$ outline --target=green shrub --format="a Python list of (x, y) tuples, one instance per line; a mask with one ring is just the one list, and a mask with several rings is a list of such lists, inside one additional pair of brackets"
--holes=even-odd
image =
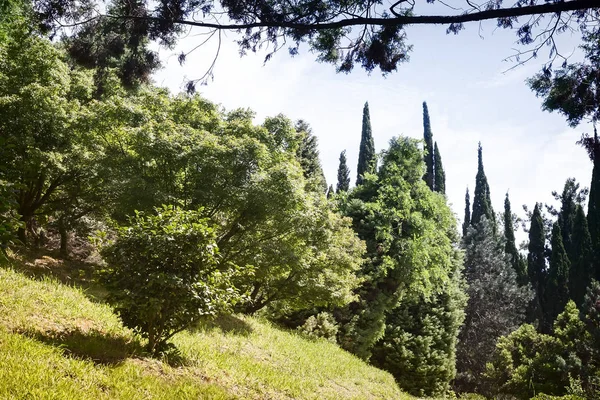
[[(498, 340), (492, 363), (488, 363), (486, 376), (490, 379), (497, 393), (510, 394), (519, 398), (527, 399), (539, 393), (544, 393), (548, 395), (566, 395), (578, 379), (588, 382), (592, 371), (588, 368), (590, 348), (590, 337), (578, 315), (578, 311), (573, 301), (569, 301), (563, 313), (559, 315), (554, 325), (554, 336), (537, 332), (533, 326), (527, 324), (522, 326), (514, 332)], [(570, 394), (577, 395), (572, 390)]]
[(338, 326), (332, 315), (326, 312), (322, 312), (314, 316), (310, 316), (302, 326), (298, 327), (298, 330), (303, 334), (309, 337), (318, 338), (323, 338), (331, 342), (336, 343), (336, 338), (338, 331)]
[(570, 395), (558, 396), (553, 396), (544, 394), (540, 394), (530, 399), (533, 400), (587, 400), (585, 399), (587, 398), (576, 395), (568, 394)]
[(486, 396), (485, 398), (483, 395), (475, 393), (461, 393), (458, 398), (458, 399), (463, 400), (486, 400)]
[(227, 311), (238, 295), (228, 282), (232, 272), (217, 269), (218, 248), (215, 243), (215, 233), (198, 211), (184, 211), (174, 206), (163, 206), (153, 215), (138, 213), (130, 221), (130, 226), (117, 229), (116, 240), (104, 247), (101, 252), (107, 264), (104, 278), (109, 294), (108, 300), (115, 308), (125, 325), (133, 329), (143, 337), (148, 339), (148, 350), (154, 354), (167, 349), (167, 339), (204, 317)]

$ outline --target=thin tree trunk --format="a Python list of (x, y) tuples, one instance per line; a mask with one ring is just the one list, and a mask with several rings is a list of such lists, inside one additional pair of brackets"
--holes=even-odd
[(31, 223), (31, 216), (23, 214), (21, 214), (21, 218), (20, 219), (22, 223), (22, 224), (18, 229), (18, 233), (17, 231), (18, 238), (22, 245), (27, 245), (28, 243), (27, 231), (30, 227)]
[(69, 233), (63, 218), (59, 218), (58, 225), (60, 237), (60, 256), (65, 259), (67, 259), (69, 255), (68, 252), (68, 247)]

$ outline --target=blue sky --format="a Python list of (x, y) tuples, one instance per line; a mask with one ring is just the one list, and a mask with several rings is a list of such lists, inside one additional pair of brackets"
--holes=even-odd
[[(255, 110), (257, 124), (266, 117), (282, 113), (294, 120), (302, 118), (310, 124), (319, 140), (320, 155), (328, 182), (335, 185), (339, 153), (346, 148), (354, 183), (360, 136), (363, 103), (369, 101), (374, 139), (378, 150), (384, 149), (392, 137), (400, 135), (422, 138), (422, 101), (428, 102), (434, 138), (438, 143), (447, 177), (447, 196), (457, 217), (462, 221), (466, 186), (473, 192), (477, 163), (477, 142), (482, 141), (485, 170), (489, 181), (494, 210), (503, 211), (504, 194), (509, 191), (514, 212), (523, 215), (521, 204), (533, 205), (536, 201), (552, 202), (551, 190), (561, 190), (567, 177), (574, 177), (585, 186), (589, 186), (592, 166), (583, 149), (574, 144), (583, 133), (592, 129), (585, 124), (571, 130), (562, 116), (541, 111), (541, 103), (523, 82), (535, 73), (547, 58), (546, 52), (523, 66), (504, 72), (515, 64), (501, 61), (515, 52), (514, 33), (498, 29), (491, 23), (469, 25), (458, 35), (446, 35), (444, 26), (407, 27), (408, 39), (414, 46), (410, 61), (385, 78), (375, 70), (370, 76), (357, 67), (351, 74), (336, 74), (334, 66), (315, 62), (316, 55), (301, 47), (300, 55), (293, 58), (284, 49), (263, 66), (264, 52), (240, 58), (233, 33), (225, 35), (215, 70), (214, 81), (197, 89), (203, 96), (227, 109), (242, 107)], [(165, 67), (155, 75), (155, 82), (176, 92), (181, 90), (184, 79), (201, 77), (212, 62), (217, 45), (216, 39), (190, 54), (184, 66), (179, 65), (176, 55), (197, 45), (204, 37), (192, 35), (202, 32), (196, 29), (173, 50), (160, 50)], [(566, 32), (559, 40), (559, 49), (566, 54), (573, 52), (579, 37)]]

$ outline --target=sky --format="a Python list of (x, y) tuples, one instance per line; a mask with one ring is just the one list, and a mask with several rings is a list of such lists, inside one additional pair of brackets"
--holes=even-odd
[[(536, 201), (554, 204), (552, 190), (562, 191), (566, 178), (574, 177), (585, 186), (590, 185), (592, 166), (584, 150), (575, 144), (583, 132), (592, 131), (588, 124), (571, 129), (561, 115), (541, 110), (541, 100), (525, 85), (525, 79), (536, 73), (547, 59), (547, 52), (521, 66), (508, 70), (516, 63), (502, 60), (514, 53), (516, 37), (513, 32), (498, 29), (491, 23), (469, 25), (459, 35), (447, 35), (441, 26), (415, 26), (407, 28), (409, 42), (414, 45), (409, 62), (401, 65), (397, 71), (384, 77), (378, 71), (368, 74), (357, 67), (349, 74), (337, 74), (333, 65), (315, 62), (316, 56), (305, 45), (298, 56), (290, 57), (285, 48), (265, 64), (266, 51), (240, 57), (233, 32), (224, 36), (214, 71), (214, 78), (205, 86), (197, 86), (201, 95), (227, 109), (250, 108), (256, 112), (255, 123), (262, 123), (265, 117), (282, 113), (293, 120), (305, 119), (319, 140), (320, 157), (328, 183), (336, 185), (340, 151), (346, 150), (353, 184), (355, 179), (364, 103), (368, 101), (375, 144), (378, 151), (387, 148), (390, 139), (396, 136), (423, 137), (422, 101), (428, 102), (434, 140), (438, 143), (445, 171), (448, 200), (459, 221), (463, 220), (465, 189), (473, 193), (477, 168), (477, 144), (482, 143), (484, 165), (490, 188), (494, 210), (502, 213), (505, 194), (509, 193), (514, 212), (523, 217), (523, 203), (533, 208)], [(201, 77), (212, 63), (218, 43), (213, 39), (190, 54), (182, 67), (178, 64), (177, 55), (198, 45), (205, 38), (196, 30), (181, 40), (176, 49), (159, 51), (165, 67), (153, 76), (156, 83), (176, 93), (182, 90), (184, 81)], [(565, 54), (573, 53), (578, 43), (579, 36), (564, 32), (559, 41), (559, 50)], [(522, 241), (527, 236), (521, 231), (516, 238)]]

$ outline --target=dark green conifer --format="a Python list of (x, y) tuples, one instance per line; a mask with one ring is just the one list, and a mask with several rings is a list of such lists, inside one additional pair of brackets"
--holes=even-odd
[(333, 185), (330, 185), (327, 192), (327, 199), (333, 198), (332, 197), (335, 192), (334, 191)]
[(555, 222), (553, 226), (551, 243), (552, 247), (548, 276), (545, 287), (544, 295), (545, 297), (543, 330), (550, 332), (555, 319), (564, 309), (569, 299), (568, 279), (570, 264), (567, 254), (562, 241), (562, 235), (558, 222)]
[[(406, 138), (393, 138), (384, 156), (375, 181), (368, 181), (352, 190), (348, 197), (341, 196), (339, 207), (345, 215), (352, 218), (355, 231), (365, 242), (367, 251), (360, 273), (364, 280), (357, 292), (357, 301), (338, 313), (340, 326), (338, 337), (340, 345), (347, 350), (391, 372), (402, 388), (416, 395), (443, 395), (454, 377), (455, 343), (463, 315), (464, 297), (462, 290), (462, 257), (456, 245), (455, 223), (445, 202), (439, 202), (439, 196), (425, 189), (426, 183), (422, 179), (422, 154), (416, 141)], [(427, 279), (431, 288), (427, 295), (421, 288), (422, 278), (428, 274), (447, 277), (443, 279)], [(424, 243), (420, 240), (425, 234), (432, 238)], [(407, 274), (408, 264), (413, 272)], [(419, 242), (417, 249), (410, 245)], [(443, 215), (449, 215), (451, 219), (444, 219)], [(424, 268), (415, 274), (416, 268)], [(417, 287), (410, 281), (419, 282)]]
[(535, 293), (535, 300), (533, 305), (535, 310), (535, 316), (529, 319), (539, 318), (541, 320), (543, 315), (545, 274), (546, 265), (545, 254), (545, 242), (544, 223), (537, 202), (532, 215), (529, 233), (529, 239), (527, 263), (527, 270), (530, 283)]
[(470, 226), (471, 211), (470, 206), (470, 197), (468, 188), (466, 189), (465, 200), (465, 213), (463, 225), (462, 226), (462, 230), (463, 236), (464, 238), (467, 234), (468, 227)]
[(386, 314), (386, 327), (384, 335), (374, 346), (373, 355), (370, 361), (373, 365), (390, 372), (396, 379), (402, 389), (417, 396), (443, 396), (447, 391), (456, 374), (456, 356), (457, 336), (464, 318), (464, 309), (466, 301), (460, 276), (457, 272), (439, 294), (435, 294), (429, 300), (422, 297), (405, 300)]
[(519, 285), (524, 285), (528, 283), (526, 267), (524, 261), (519, 252), (516, 246), (514, 231), (512, 211), (508, 193), (507, 193), (505, 198), (504, 209), (504, 225), (505, 247), (505, 252), (508, 257), (517, 277), (517, 281)]
[[(561, 201), (561, 209), (558, 218), (558, 222), (562, 233), (563, 245), (570, 259), (571, 258), (572, 244), (572, 236), (574, 228), (574, 222), (576, 215), (576, 211), (579, 186), (574, 178), (569, 178), (565, 183), (561, 196), (554, 196)], [(557, 195), (554, 191), (553, 194)]]
[(307, 181), (308, 187), (311, 190), (319, 191), (322, 193), (326, 193), (328, 188), (319, 157), (318, 144), (318, 138), (312, 134), (312, 130), (309, 125), (303, 120), (298, 120), (295, 127), (296, 131), (300, 134), (302, 139), (297, 150), (297, 157), (299, 162), (302, 167), (304, 175)]
[(465, 252), (463, 275), (467, 282), (468, 303), (465, 312), (465, 322), (461, 328), (457, 353), (457, 367), (458, 373), (454, 386), (461, 391), (475, 392), (481, 384), (481, 378), (496, 346), (498, 338), (512, 332), (523, 322), (527, 305), (531, 298), (531, 293), (528, 287), (518, 285), (516, 275), (505, 254), (503, 240), (496, 234), (494, 226), (484, 215), (481, 221), (470, 228), (463, 243)]
[(593, 163), (593, 167), (592, 178), (590, 188), (588, 207), (588, 213), (587, 218), (589, 231), (591, 238), (594, 258), (593, 262), (595, 271), (594, 272), (596, 279), (600, 281), (600, 143), (599, 143), (596, 129), (594, 126), (594, 137), (590, 153)]
[(372, 134), (368, 102), (366, 102), (363, 109), (362, 131), (357, 170), (357, 176), (356, 185), (362, 184), (364, 173), (374, 173), (376, 170), (376, 155), (374, 142)]
[(434, 159), (435, 183), (434, 188), (437, 193), (445, 194), (445, 173), (443, 167), (441, 156), (436, 141), (434, 147)]
[(336, 193), (343, 191), (348, 191), (350, 186), (350, 171), (347, 165), (346, 150), (345, 150), (340, 153), (339, 160), (339, 164), (338, 168), (337, 177), (338, 181), (337, 182)]
[(435, 184), (434, 153), (433, 137), (431, 129), (430, 119), (428, 111), (427, 103), (423, 101), (423, 115), (424, 137), (425, 145), (424, 149), (426, 153), (424, 157), (426, 166), (426, 172), (423, 178), (431, 190), (434, 190)]
[(478, 171), (476, 177), (476, 182), (473, 203), (473, 209), (471, 219), (470, 221), (472, 225), (478, 224), (483, 216), (494, 225), (494, 231), (495, 229), (495, 215), (492, 207), (490, 195), (490, 190), (484, 170), (482, 158), (482, 150), (481, 143), (478, 144)]
[(592, 256), (592, 243), (585, 214), (581, 205), (577, 205), (574, 223), (574, 228), (572, 236), (571, 267), (569, 271), (569, 289), (570, 297), (580, 309), (583, 304), (586, 291), (593, 277)]

